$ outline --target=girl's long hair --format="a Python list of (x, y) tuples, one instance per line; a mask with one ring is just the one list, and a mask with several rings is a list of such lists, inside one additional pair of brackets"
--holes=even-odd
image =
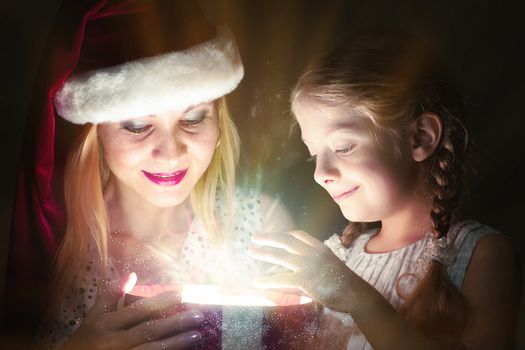
[[(415, 38), (402, 34), (376, 33), (356, 36), (347, 40), (343, 46), (334, 49), (315, 60), (300, 77), (292, 93), (291, 100), (292, 104), (299, 99), (325, 107), (335, 106), (359, 111), (373, 122), (373, 134), (380, 139), (386, 137), (392, 139), (397, 146), (394, 151), (396, 156), (400, 156), (405, 128), (424, 112), (433, 112), (439, 116), (443, 124), (443, 133), (437, 150), (421, 164), (426, 176), (424, 190), (432, 204), (430, 214), (433, 224), (433, 233), (436, 238), (446, 236), (450, 228), (462, 189), (463, 168), (467, 141), (467, 134), (463, 125), (464, 111), (455, 89), (451, 84), (437, 55)], [(409, 295), (401, 295), (405, 300), (399, 311), (428, 336), (436, 340), (443, 346), (461, 348), (460, 339), (465, 326), (465, 306), (459, 291), (451, 282), (445, 265), (433, 260), (426, 273)], [(341, 236), (343, 245), (347, 246), (375, 223), (350, 222)]]
[[(104, 159), (101, 146), (98, 139), (96, 125), (83, 125), (77, 141), (74, 145), (66, 164), (64, 185), (67, 221), (66, 231), (55, 260), (55, 301), (51, 307), (50, 313), (55, 313), (67, 293), (78, 293), (80, 289), (80, 276), (89, 264), (95, 264), (103, 279), (106, 271), (108, 256), (109, 223), (103, 193), (111, 175)], [(218, 188), (225, 197), (229, 218), (233, 217), (233, 200), (235, 188), (235, 169), (240, 149), (240, 140), (235, 126), (227, 108), (224, 96), (216, 102), (219, 117), (220, 133), (219, 142), (209, 166), (197, 183), (190, 196), (192, 208), (196, 219), (201, 222), (213, 240), (220, 241), (225, 231), (216, 219), (214, 206)]]

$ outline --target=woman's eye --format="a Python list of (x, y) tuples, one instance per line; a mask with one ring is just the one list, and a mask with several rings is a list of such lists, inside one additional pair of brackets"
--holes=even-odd
[(205, 122), (204, 121), (205, 118), (204, 117), (196, 120), (191, 119), (186, 119), (182, 120), (179, 122), (182, 127), (185, 128), (192, 128), (197, 127)]
[(335, 151), (336, 154), (346, 155), (350, 153), (354, 148), (356, 146), (352, 145), (349, 145), (351, 146), (346, 146), (341, 148), (337, 148)]
[(206, 118), (210, 117), (212, 112), (210, 108), (196, 108), (198, 109), (188, 111), (184, 113), (184, 117), (179, 121), (179, 125), (184, 129), (192, 129), (198, 127), (204, 123)]
[(122, 124), (121, 128), (133, 134), (141, 134), (151, 129), (152, 128), (152, 124), (140, 125), (126, 124)]

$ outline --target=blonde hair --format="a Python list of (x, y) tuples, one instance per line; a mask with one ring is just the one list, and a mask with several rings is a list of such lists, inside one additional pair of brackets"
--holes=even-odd
[[(102, 150), (97, 137), (97, 125), (89, 124), (82, 127), (79, 137), (71, 152), (66, 165), (64, 182), (67, 223), (66, 231), (55, 260), (55, 275), (56, 297), (51, 312), (55, 312), (59, 302), (63, 300), (67, 291), (78, 292), (80, 287), (79, 272), (84, 270), (90, 264), (95, 264), (104, 277), (108, 258), (108, 245), (109, 225), (103, 193), (109, 178), (110, 172), (104, 160)], [(228, 110), (224, 96), (215, 102), (219, 118), (220, 135), (219, 141), (209, 166), (194, 188), (190, 196), (192, 206), (196, 219), (200, 221), (213, 240), (220, 240), (224, 238), (222, 227), (215, 217), (215, 202), (218, 188), (225, 197), (229, 218), (233, 217), (233, 200), (235, 188), (235, 168), (239, 157), (240, 147), (240, 140), (235, 126)], [(91, 261), (94, 251), (98, 259)]]
[[(425, 192), (432, 204), (430, 214), (433, 224), (433, 233), (436, 238), (447, 235), (462, 189), (463, 161), (466, 151), (467, 135), (462, 123), (463, 109), (455, 90), (449, 83), (437, 55), (415, 38), (400, 34), (375, 33), (353, 37), (345, 41), (345, 45), (334, 49), (315, 60), (300, 77), (291, 95), (291, 104), (301, 101), (327, 107), (337, 107), (358, 111), (371, 120), (373, 124), (372, 132), (380, 141), (384, 136), (393, 139), (395, 156), (400, 156), (406, 127), (424, 112), (435, 112), (443, 122), (443, 136), (437, 149), (422, 165), (426, 173)], [(407, 298), (399, 311), (427, 335), (437, 340), (440, 344), (455, 348), (460, 346), (460, 339), (465, 323), (465, 307), (460, 293), (450, 280), (445, 266), (433, 260), (428, 271), (410, 295), (400, 295)], [(344, 231), (341, 240), (346, 247), (359, 235), (375, 224), (350, 222)]]

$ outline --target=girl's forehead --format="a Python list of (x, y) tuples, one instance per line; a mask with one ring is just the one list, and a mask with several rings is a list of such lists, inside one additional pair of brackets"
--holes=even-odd
[(310, 127), (320, 131), (320, 129), (336, 130), (341, 129), (345, 129), (357, 131), (362, 131), (372, 126), (371, 119), (357, 109), (345, 106), (337, 106), (319, 103), (304, 101), (295, 101), (292, 108), (298, 122), (302, 129)]

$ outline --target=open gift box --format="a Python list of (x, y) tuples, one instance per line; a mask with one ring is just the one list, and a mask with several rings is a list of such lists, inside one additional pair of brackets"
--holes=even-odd
[[(217, 286), (205, 285), (184, 285), (182, 289), (182, 303), (178, 311), (197, 309), (204, 313), (205, 322), (197, 329), (203, 334), (203, 341), (193, 349), (203, 350), (220, 349), (244, 349), (249, 350), (264, 349), (268, 350), (279, 349), (303, 349), (312, 342), (318, 327), (319, 307), (307, 297), (277, 292), (260, 291), (260, 292), (249, 291), (229, 293), (220, 290)], [(161, 290), (154, 287), (137, 286), (126, 297), (126, 304), (142, 297), (158, 294)], [(167, 291), (171, 288), (159, 288)]]

